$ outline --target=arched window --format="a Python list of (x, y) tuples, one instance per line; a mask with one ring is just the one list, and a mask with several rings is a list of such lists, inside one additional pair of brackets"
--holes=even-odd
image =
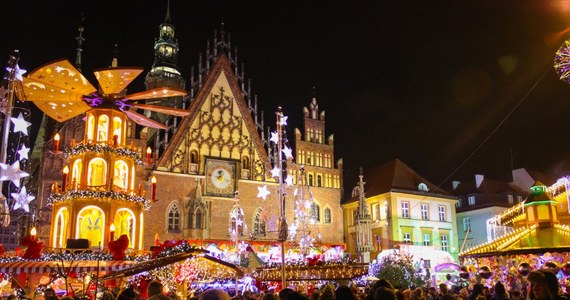
[(92, 141), (94, 140), (95, 124), (95, 119), (93, 115), (89, 115), (87, 122), (87, 139), (88, 141)]
[(117, 137), (117, 143), (120, 144), (121, 144), (122, 138), (122, 131), (123, 133), (122, 126), (122, 119), (119, 117), (114, 117), (113, 120), (113, 140), (116, 135)]
[(318, 204), (314, 203), (313, 203), (311, 207), (312, 213), (312, 217), (315, 222), (320, 222), (320, 208)]
[(189, 211), (187, 215), (187, 228), (194, 228), (194, 213), (195, 212)]
[(74, 161), (71, 174), (72, 182), (74, 178), (76, 182), (79, 186), (81, 183), (81, 177), (83, 164), (81, 159), (78, 159)]
[(314, 175), (310, 174), (308, 176), (308, 184), (309, 186), (313, 186), (313, 176)]
[(192, 150), (190, 153), (190, 163), (197, 163), (198, 161), (198, 152), (196, 150)]
[(265, 236), (266, 234), (266, 225), (264, 219), (263, 221), (261, 215), (263, 211), (262, 208), (257, 208), (254, 215), (253, 226), (254, 230), (254, 234), (260, 236)]
[(106, 184), (106, 173), (107, 165), (105, 160), (101, 158), (94, 158), (89, 162), (88, 169), (88, 186), (100, 186)]
[(242, 161), (242, 169), (250, 169), (250, 161), (248, 156), (243, 156)]
[(178, 206), (179, 205), (173, 204), (169, 207), (168, 212), (168, 230), (171, 231), (179, 231), (180, 229), (180, 212)]
[(129, 247), (134, 248), (136, 235), (135, 236), (136, 220), (134, 214), (131, 210), (124, 208), (117, 210), (113, 222), (115, 226), (115, 238), (117, 238), (124, 234), (129, 238)]
[(325, 208), (324, 213), (324, 222), (327, 224), (333, 223), (332, 222), (331, 209), (329, 208)]
[(322, 177), (321, 175), (317, 175), (317, 186), (320, 187), (322, 186)]
[(76, 235), (76, 238), (88, 239), (91, 247), (97, 247), (103, 244), (104, 238), (104, 232), (105, 216), (103, 212), (99, 207), (95, 206), (87, 206), (81, 210), (78, 215)]
[(101, 115), (98, 120), (97, 133), (97, 142), (107, 142), (108, 140), (109, 119), (110, 118), (106, 115)]
[(201, 229), (203, 228), (202, 217), (202, 211), (201, 209), (197, 209), (196, 211), (195, 218), (195, 228), (197, 229)]
[(53, 236), (52, 247), (56, 248), (60, 248), (64, 246), (64, 242), (65, 242), (68, 235), (68, 231), (69, 213), (67, 208), (63, 207), (58, 211), (56, 215), (56, 219), (53, 232), (54, 234)]
[(114, 168), (113, 185), (123, 189), (128, 189), (129, 171), (127, 163), (122, 160), (119, 160), (114, 163)]

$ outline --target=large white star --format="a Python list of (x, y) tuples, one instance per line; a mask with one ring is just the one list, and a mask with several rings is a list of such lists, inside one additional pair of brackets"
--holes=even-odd
[(11, 193), (12, 196), (15, 201), (15, 203), (13, 209), (15, 210), (21, 208), (27, 212), (29, 212), (29, 204), (33, 199), (34, 201), (35, 197), (31, 195), (28, 194), (25, 185), (20, 191), (19, 193)]
[(27, 148), (26, 145), (22, 145), (21, 149), (16, 152), (19, 154), (19, 159), (20, 161), (24, 159), (28, 159), (29, 158), (28, 156), (30, 149), (31, 148)]
[(265, 185), (261, 187), (258, 187), (258, 192), (257, 197), (259, 198), (263, 198), (261, 199), (266, 200), (267, 197), (270, 193), (270, 191), (268, 190), (266, 185)]
[(271, 134), (270, 141), (276, 144), (277, 144), (279, 139), (278, 134), (277, 132), (271, 132)]
[(16, 64), (15, 69), (15, 79), (19, 81), (23, 81), (23, 76), (27, 71), (24, 69), (20, 69), (19, 65)]
[(287, 121), (288, 117), (286, 116), (282, 116), (280, 119), (280, 123), (278, 124), (283, 125), (287, 125)]
[(282, 149), (283, 154), (285, 155), (286, 159), (292, 159), (293, 157), (292, 153), (292, 149), (286, 146), (284, 149)]
[(27, 128), (33, 124), (25, 120), (23, 115), (21, 112), (18, 117), (19, 118), (15, 118), (11, 117), (11, 120), (14, 125), (14, 133), (17, 132), (21, 132), (25, 135), (27, 136), (28, 134)]
[(16, 161), (11, 165), (0, 163), (0, 181), (8, 181), (6, 180), (12, 181), (12, 182), (16, 187), (20, 187), (20, 180), (21, 178), (29, 176), (29, 174), (20, 170), (19, 161)]
[(272, 176), (273, 177), (277, 177), (279, 178), (281, 173), (281, 169), (277, 168), (279, 167), (275, 167), (270, 171)]

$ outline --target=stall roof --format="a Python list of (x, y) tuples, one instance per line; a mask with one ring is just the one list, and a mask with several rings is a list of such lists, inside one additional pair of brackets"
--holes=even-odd
[(79, 261), (13, 261), (0, 263), (0, 273), (46, 273), (57, 270), (63, 267), (67, 273), (69, 271), (74, 272), (113, 272), (123, 270), (137, 263), (133, 261), (100, 261), (86, 260), (82, 261), (78, 260)]

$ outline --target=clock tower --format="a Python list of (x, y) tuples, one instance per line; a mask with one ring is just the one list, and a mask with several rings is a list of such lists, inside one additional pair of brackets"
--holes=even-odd
[(159, 27), (159, 36), (154, 45), (154, 62), (150, 71), (145, 78), (145, 85), (147, 89), (151, 89), (166, 86), (174, 88), (183, 89), (185, 88), (185, 81), (180, 72), (177, 64), (179, 47), (175, 35), (175, 27), (171, 24), (170, 15), (170, 3), (168, 1), (166, 15), (164, 21)]

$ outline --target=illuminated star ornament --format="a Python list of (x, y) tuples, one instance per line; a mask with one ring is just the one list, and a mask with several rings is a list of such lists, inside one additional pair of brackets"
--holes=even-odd
[(286, 148), (282, 149), (283, 154), (285, 155), (286, 159), (292, 159), (293, 157), (292, 153), (292, 149), (286, 146), (284, 147)]
[(258, 193), (257, 197), (259, 198), (263, 198), (261, 199), (266, 200), (267, 197), (270, 193), (270, 191), (268, 190), (266, 185), (265, 185), (261, 187), (258, 187)]
[(28, 194), (25, 186), (23, 186), (19, 193), (11, 193), (12, 196), (15, 201), (15, 203), (13, 209), (15, 210), (21, 208), (25, 211), (29, 213), (29, 204), (33, 199), (34, 201), (35, 197), (31, 195)]
[(21, 149), (16, 152), (19, 154), (19, 160), (22, 161), (23, 159), (27, 159), (30, 157), (28, 157), (30, 149), (31, 148), (27, 148), (26, 145), (22, 145)]
[(25, 135), (27, 136), (28, 134), (27, 128), (33, 124), (25, 120), (23, 115), (21, 112), (18, 117), (18, 118), (11, 117), (11, 120), (14, 125), (14, 133), (17, 132), (21, 132)]
[(285, 179), (285, 183), (289, 186), (293, 185), (293, 176), (288, 175)]
[(276, 132), (271, 132), (271, 134), (270, 141), (276, 144), (278, 143), (278, 138), (279, 140), (278, 133)]
[(283, 126), (283, 125), (287, 125), (287, 121), (288, 117), (287, 116), (283, 116), (280, 118), (280, 122), (279, 124)]
[(16, 187), (20, 187), (20, 179), (29, 176), (29, 174), (21, 170), (19, 165), (19, 161), (16, 161), (11, 165), (0, 163), (0, 181), (12, 181), (12, 182)]
[(270, 172), (271, 172), (272, 177), (278, 177), (279, 179), (281, 172), (281, 171), (278, 167), (274, 167)]

